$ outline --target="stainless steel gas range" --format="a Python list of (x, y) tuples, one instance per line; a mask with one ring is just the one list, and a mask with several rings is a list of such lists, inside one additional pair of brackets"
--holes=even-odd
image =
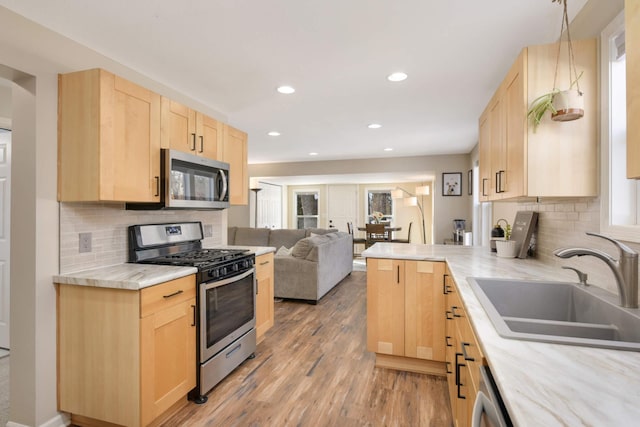
[(201, 222), (184, 222), (182, 223), (148, 224), (129, 226), (129, 262), (183, 266), (192, 266), (197, 268), (197, 310), (199, 314), (196, 324), (198, 337), (198, 374), (197, 387), (190, 394), (190, 398), (198, 403), (204, 403), (207, 399), (205, 395), (227, 375), (248, 358), (254, 358), (256, 346), (255, 315), (255, 255), (247, 250), (217, 249), (202, 249), (203, 234)]

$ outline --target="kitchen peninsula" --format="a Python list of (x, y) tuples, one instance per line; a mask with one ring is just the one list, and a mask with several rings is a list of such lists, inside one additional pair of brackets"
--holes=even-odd
[(516, 259), (499, 258), (486, 247), (378, 243), (363, 252), (369, 266), (371, 259), (384, 260), (445, 262), (455, 284), (484, 357), (492, 372), (511, 419), (517, 426), (633, 425), (640, 416), (640, 408), (637, 404), (640, 391), (640, 353), (633, 352), (507, 339), (500, 337), (467, 281), (468, 277), (516, 278), (522, 279), (576, 281), (575, 274), (556, 265), (548, 265), (534, 259)]

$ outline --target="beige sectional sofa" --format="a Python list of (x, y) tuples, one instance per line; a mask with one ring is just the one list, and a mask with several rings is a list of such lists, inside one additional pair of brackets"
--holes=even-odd
[(276, 248), (276, 254), (274, 258), (274, 296), (279, 298), (298, 299), (315, 303), (343, 279), (352, 272), (353, 262), (353, 252), (352, 238), (350, 234), (330, 229), (266, 229), (242, 227), (229, 227), (228, 232), (228, 245), (245, 246), (266, 246)]

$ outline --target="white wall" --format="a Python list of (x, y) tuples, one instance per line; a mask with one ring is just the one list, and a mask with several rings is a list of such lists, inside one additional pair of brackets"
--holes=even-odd
[[(435, 178), (433, 199), (433, 231), (434, 243), (443, 243), (444, 239), (451, 239), (453, 228), (453, 219), (461, 218), (470, 223), (471, 217), (472, 197), (468, 196), (466, 176), (467, 172), (471, 167), (471, 160), (468, 154), (429, 156), (398, 158), (345, 160), (333, 161), (287, 163), (253, 164), (249, 165), (249, 175), (256, 177), (285, 177), (354, 174), (378, 172), (382, 173), (415, 171), (419, 175), (432, 174)], [(461, 172), (463, 177), (462, 182), (462, 196), (442, 196), (442, 172)]]

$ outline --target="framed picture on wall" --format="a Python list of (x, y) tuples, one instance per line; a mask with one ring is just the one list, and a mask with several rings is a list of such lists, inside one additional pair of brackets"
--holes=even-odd
[(462, 172), (449, 173), (443, 173), (443, 183), (442, 192), (443, 196), (461, 196), (462, 192), (461, 186), (462, 178)]

